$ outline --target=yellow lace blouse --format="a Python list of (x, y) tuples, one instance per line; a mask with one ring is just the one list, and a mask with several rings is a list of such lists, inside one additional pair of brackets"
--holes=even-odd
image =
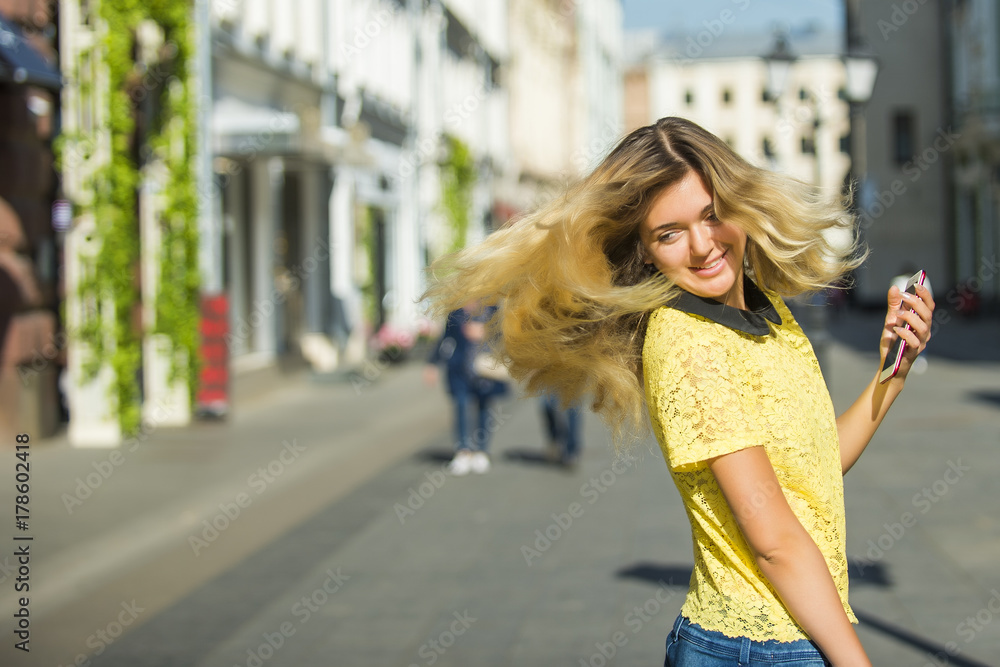
[[(705, 459), (763, 444), (788, 504), (823, 553), (850, 621), (858, 622), (848, 604), (848, 575), (845, 551), (845, 517), (842, 477), (834, 409), (809, 341), (779, 296), (766, 296), (749, 283), (764, 304), (772, 303), (782, 324), (758, 323), (767, 334), (757, 336), (720, 323), (716, 317), (691, 314), (675, 307), (661, 307), (650, 315), (643, 351), (645, 390), (653, 427), (693, 529), (694, 567), (682, 613), (697, 625), (735, 637), (787, 641), (806, 638), (760, 570)], [(761, 488), (750, 504), (755, 505), (778, 489)]]

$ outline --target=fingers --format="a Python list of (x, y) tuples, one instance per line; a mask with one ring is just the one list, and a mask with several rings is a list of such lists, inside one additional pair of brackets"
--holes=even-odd
[(888, 303), (890, 310), (899, 308), (902, 301), (902, 294), (898, 287), (894, 285), (890, 287), (888, 294)]
[(887, 297), (888, 307), (885, 323), (887, 331), (897, 323), (897, 318), (898, 312), (903, 306), (903, 300), (901, 291), (894, 285), (889, 288)]
[(930, 294), (929, 290), (922, 286), (917, 286), (917, 296), (907, 293), (901, 293), (902, 300), (905, 306), (913, 309), (924, 319), (928, 321), (932, 320), (932, 314), (935, 307), (935, 304)]
[(932, 311), (935, 307), (935, 303), (930, 290), (926, 286), (922, 285), (918, 285), (916, 288), (917, 294), (925, 304), (929, 306)]
[(926, 331), (929, 335), (930, 327), (930, 316), (926, 320), (919, 311), (911, 310), (904, 305), (903, 309), (896, 312), (896, 320), (892, 325), (898, 327), (903, 327), (906, 325), (918, 332), (918, 335)]
[(905, 355), (914, 357), (924, 350), (925, 344), (913, 329), (908, 329), (901, 326), (897, 326), (892, 329), (897, 335), (905, 341), (907, 345)]
[(903, 293), (901, 308), (896, 314), (896, 320), (892, 327), (893, 331), (905, 340), (913, 355), (923, 351), (930, 337), (935, 304), (928, 290), (922, 286), (917, 286), (917, 296)]

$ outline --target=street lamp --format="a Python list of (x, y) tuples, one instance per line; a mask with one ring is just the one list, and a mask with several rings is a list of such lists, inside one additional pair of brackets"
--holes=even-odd
[(766, 91), (768, 99), (772, 101), (777, 101), (785, 91), (792, 65), (796, 58), (789, 49), (787, 40), (783, 33), (779, 32), (775, 34), (775, 44), (771, 51), (763, 57), (767, 66), (767, 84)]
[[(876, 59), (855, 46), (841, 56), (845, 73), (844, 95), (849, 105), (852, 130), (852, 169), (855, 174), (865, 174), (864, 163), (856, 157), (863, 156), (864, 138), (864, 121), (857, 108), (871, 97), (878, 68)], [(791, 69), (796, 57), (790, 50), (786, 36), (778, 31), (771, 51), (763, 56), (767, 69), (766, 97), (777, 105), (787, 86)], [(827, 316), (823, 294), (816, 294), (805, 309), (803, 323), (809, 332), (815, 352), (826, 377), (829, 382), (830, 370), (826, 350), (829, 336), (827, 329)], [(820, 114), (820, 101), (810, 91), (806, 91), (813, 106), (813, 130), (812, 135), (816, 186), (821, 187), (820, 159), (817, 136), (822, 120)]]
[(866, 129), (865, 118), (859, 108), (871, 98), (878, 71), (878, 60), (857, 46), (849, 46), (848, 51), (844, 58), (846, 82), (845, 89), (846, 97), (850, 106), (851, 140), (851, 168), (856, 178), (864, 178), (867, 173), (867, 167), (865, 150), (866, 142)]
[[(765, 96), (767, 100), (773, 102), (780, 116), (781, 99), (787, 88), (792, 68), (797, 58), (790, 49), (786, 35), (780, 31), (776, 31), (771, 51), (762, 57), (767, 69)], [(811, 150), (807, 151), (804, 136), (802, 153), (811, 152), (813, 156), (813, 165), (814, 169), (813, 180), (816, 187), (822, 187), (822, 176), (818, 144), (818, 133), (821, 122), (821, 102), (811, 91), (806, 89), (806, 94), (802, 99), (809, 102), (812, 131), (808, 139), (811, 143)], [(791, 130), (789, 126), (783, 124), (785, 130)]]
[[(852, 48), (841, 57), (845, 67), (846, 82), (845, 93), (848, 101), (852, 103), (865, 103), (871, 98), (878, 70), (878, 63), (875, 57), (858, 48)], [(797, 58), (790, 50), (786, 37), (782, 33), (778, 33), (771, 51), (763, 56), (768, 69), (767, 84), (768, 99), (775, 100), (784, 93), (791, 68)]]
[[(863, 119), (857, 117), (857, 106), (866, 103), (871, 97), (878, 71), (878, 61), (874, 56), (856, 44), (852, 44), (841, 57), (845, 71), (845, 81), (844, 96), (851, 107), (852, 129), (856, 129), (854, 120), (859, 121), (860, 130), (864, 132)], [(792, 66), (797, 58), (790, 50), (786, 36), (779, 31), (775, 36), (775, 42), (770, 52), (763, 56), (767, 69), (766, 97), (771, 101), (777, 102), (785, 91)], [(864, 137), (860, 136), (857, 146), (864, 146)], [(852, 163), (859, 156), (852, 150)], [(855, 173), (864, 173), (866, 169), (855, 169)]]
[(851, 51), (842, 58), (845, 65), (846, 81), (845, 91), (848, 101), (852, 103), (864, 103), (868, 101), (872, 94), (878, 70), (878, 63), (874, 56), (858, 51)]
[[(866, 141), (864, 119), (858, 108), (871, 98), (878, 71), (878, 63), (875, 57), (853, 40), (841, 58), (845, 74), (844, 99), (849, 103), (852, 139), (851, 155), (852, 173), (862, 178), (866, 172), (863, 147)], [(775, 33), (775, 40), (771, 51), (763, 56), (767, 69), (766, 98), (777, 105), (787, 86), (791, 69), (797, 57), (791, 52), (786, 35), (780, 31)], [(809, 91), (805, 91), (813, 104), (813, 133), (812, 138), (816, 172), (815, 177), (817, 186), (821, 186), (817, 134), (822, 121), (820, 114), (820, 101)]]

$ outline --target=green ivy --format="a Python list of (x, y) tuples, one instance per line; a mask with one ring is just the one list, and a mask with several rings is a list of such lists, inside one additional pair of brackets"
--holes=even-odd
[(376, 222), (370, 206), (358, 206), (357, 213), (356, 233), (367, 265), (364, 276), (358, 276), (359, 288), (362, 296), (363, 310), (368, 322), (374, 326), (378, 318), (378, 306), (375, 275), (378, 260), (374, 226)]
[(440, 165), (441, 199), (441, 206), (452, 231), (452, 235), (450, 251), (455, 251), (465, 247), (472, 204), (472, 193), (476, 180), (476, 167), (474, 157), (466, 144), (454, 136), (444, 135), (445, 157)]
[[(135, 99), (152, 94), (157, 116), (149, 120), (145, 146), (152, 151), (149, 159), (162, 161), (167, 170), (161, 225), (160, 278), (155, 310), (156, 322), (153, 333), (167, 334), (172, 344), (172, 380), (185, 379), (192, 399), (198, 378), (199, 356), (198, 198), (193, 170), (197, 131), (193, 94), (193, 9), (191, 0), (102, 0), (96, 10), (106, 30), (92, 56), (105, 66), (109, 84), (106, 98), (96, 101), (106, 110), (108, 121), (104, 130), (111, 134), (111, 155), (109, 161), (95, 172), (93, 182), (94, 198), (87, 208), (96, 222), (98, 250), (92, 265), (85, 267), (78, 291), (89, 313), (75, 335), (94, 352), (85, 372), (91, 380), (104, 362), (109, 363), (115, 375), (114, 392), (122, 431), (127, 437), (139, 431), (141, 419), (139, 371), (142, 364), (138, 276), (141, 263), (137, 195), (142, 178), (136, 150)], [(137, 27), (148, 19), (158, 24), (164, 33), (163, 61), (157, 65), (155, 76), (148, 76), (135, 61)], [(110, 326), (112, 333), (110, 346), (106, 343), (105, 330)], [(82, 144), (79, 137), (69, 137), (65, 142)]]

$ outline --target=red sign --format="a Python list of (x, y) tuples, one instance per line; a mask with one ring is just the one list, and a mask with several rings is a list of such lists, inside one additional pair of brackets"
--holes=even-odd
[(228, 308), (228, 297), (224, 294), (210, 296), (203, 296), (201, 306), (201, 351), (202, 363), (196, 400), (198, 413), (219, 417), (225, 416), (229, 409), (229, 352), (225, 338), (229, 331)]

